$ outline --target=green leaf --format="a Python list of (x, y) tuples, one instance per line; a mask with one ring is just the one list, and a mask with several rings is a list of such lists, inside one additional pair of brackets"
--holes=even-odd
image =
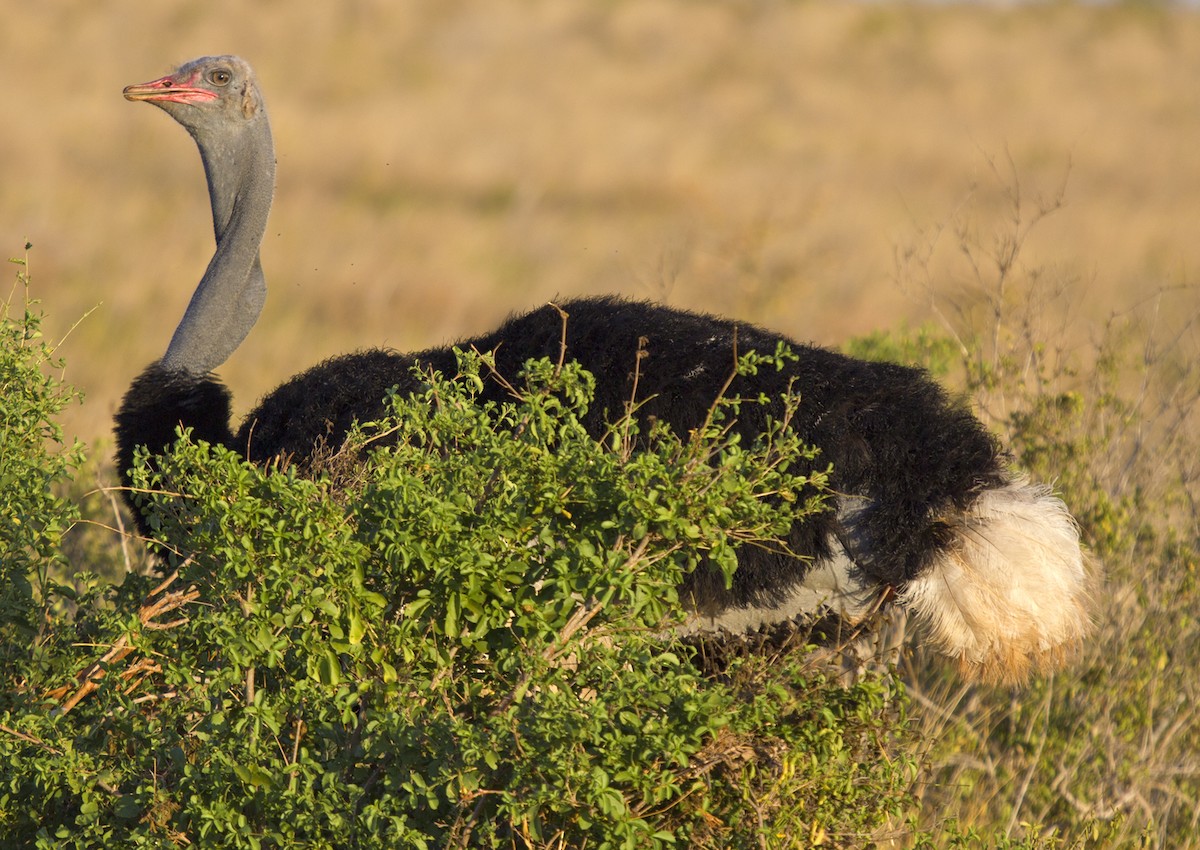
[(243, 782), (254, 787), (271, 788), (275, 784), (273, 775), (269, 772), (255, 765), (234, 765), (233, 768), (235, 773)]
[(356, 609), (351, 609), (349, 613), (350, 626), (349, 630), (348, 639), (350, 644), (356, 646), (361, 644), (366, 630), (360, 612)]

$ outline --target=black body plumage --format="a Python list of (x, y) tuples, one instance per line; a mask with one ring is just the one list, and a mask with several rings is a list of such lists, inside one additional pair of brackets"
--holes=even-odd
[[(832, 489), (862, 500), (852, 530), (839, 528), (845, 514), (830, 510), (795, 526), (788, 541), (793, 551), (809, 558), (828, 558), (831, 539), (854, 540), (852, 556), (865, 581), (883, 587), (896, 587), (917, 574), (952, 541), (944, 517), (965, 508), (982, 489), (1005, 481), (998, 443), (963, 406), (953, 403), (939, 386), (919, 370), (891, 364), (867, 362), (794, 341), (756, 326), (647, 303), (613, 298), (592, 298), (565, 302), (567, 356), (597, 376), (596, 395), (584, 421), (592, 435), (601, 436), (607, 423), (622, 415), (629, 399), (639, 347), (645, 352), (638, 368), (639, 417), (668, 423), (680, 436), (699, 426), (734, 369), (736, 353), (757, 350), (771, 354), (782, 340), (799, 356), (781, 371), (767, 369), (734, 379), (729, 394), (770, 397), (771, 405), (745, 405), (733, 429), (751, 439), (765, 428), (767, 416), (780, 417), (788, 388), (802, 400), (790, 423), (798, 437), (822, 450), (816, 465), (833, 464)], [(131, 386), (117, 418), (120, 469), (129, 470), (134, 445), (147, 444), (159, 450), (171, 444), (178, 423), (193, 427), (193, 438), (223, 444), (260, 465), (279, 457), (303, 464), (319, 446), (339, 446), (353, 423), (380, 419), (388, 391), (411, 392), (419, 388), (413, 365), (453, 374), (457, 363), (451, 346), (410, 354), (376, 350), (338, 356), (297, 375), (266, 396), (233, 435), (228, 427), (229, 393), (213, 378), (194, 379), (153, 365)], [(726, 591), (719, 576), (696, 575), (690, 588), (700, 610), (769, 602), (803, 578), (811, 562), (749, 546), (742, 554), (732, 590)], [(495, 353), (497, 372), (512, 381), (529, 358), (559, 356), (564, 326), (557, 307), (548, 306), (511, 318), (492, 333), (459, 342), (457, 347)], [(487, 378), (482, 400), (506, 401), (508, 393), (498, 380)]]

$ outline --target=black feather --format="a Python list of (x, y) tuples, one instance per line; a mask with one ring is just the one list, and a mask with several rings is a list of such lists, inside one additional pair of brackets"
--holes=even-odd
[[(800, 438), (822, 450), (815, 466), (833, 465), (832, 488), (867, 506), (854, 515), (852, 530), (839, 528), (839, 514), (829, 510), (794, 526), (788, 540), (791, 551), (810, 558), (828, 558), (833, 537), (849, 542), (862, 578), (881, 586), (898, 587), (919, 573), (952, 540), (944, 516), (964, 509), (982, 489), (1006, 481), (999, 444), (972, 415), (919, 369), (863, 361), (800, 343), (753, 325), (646, 303), (605, 297), (566, 302), (567, 356), (597, 376), (596, 396), (584, 423), (598, 437), (629, 401), (639, 348), (645, 353), (638, 368), (639, 417), (667, 422), (681, 437), (698, 427), (734, 369), (736, 354), (754, 350), (770, 353), (783, 341), (799, 356), (781, 371), (767, 369), (734, 379), (729, 394), (772, 398), (771, 405), (745, 405), (733, 430), (751, 439), (766, 427), (767, 416), (780, 417), (788, 385), (802, 399), (790, 425)], [(152, 366), (134, 382), (117, 417), (118, 467), (127, 475), (134, 445), (146, 444), (156, 452), (169, 445), (179, 422), (192, 427), (194, 438), (227, 445), (260, 465), (280, 456), (302, 464), (321, 446), (338, 447), (355, 421), (373, 421), (384, 415), (387, 391), (412, 392), (418, 388), (414, 364), (451, 374), (456, 366), (451, 346), (412, 354), (375, 350), (334, 357), (289, 380), (264, 398), (233, 437), (228, 426), (229, 398), (225, 388), (210, 378), (196, 380)], [(805, 576), (810, 562), (748, 546), (741, 554), (732, 590), (713, 572), (697, 573), (686, 588), (701, 611), (773, 601)], [(511, 380), (529, 358), (559, 356), (564, 324), (557, 308), (548, 306), (511, 318), (492, 333), (459, 342), (458, 347), (494, 352), (498, 372)], [(483, 400), (505, 401), (507, 391), (494, 379), (486, 382)]]

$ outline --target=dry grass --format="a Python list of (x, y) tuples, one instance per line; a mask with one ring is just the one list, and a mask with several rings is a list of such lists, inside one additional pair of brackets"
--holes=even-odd
[(1036, 479), (1053, 481), (1076, 513), (1103, 581), (1095, 597), (1094, 631), (1063, 671), (1010, 692), (962, 685), (920, 651), (901, 654), (901, 674), (918, 709), (918, 739), (927, 748), (925, 777), (916, 787), (924, 821), (935, 830), (937, 846), (954, 846), (954, 823), (991, 830), (1032, 847), (1121, 847), (1190, 848), (1200, 846), (1200, 680), (1195, 676), (1200, 642), (1195, 620), (1200, 519), (1200, 375), (1195, 368), (1198, 341), (1194, 286), (1163, 288), (1130, 298), (1132, 306), (1091, 327), (1092, 337), (1081, 349), (1078, 316), (1089, 308), (1079, 284), (1055, 269), (1025, 264), (1023, 247), (1060, 212), (1060, 197), (1028, 198), (1009, 162), (994, 164), (998, 184), (1008, 175), (1008, 212), (985, 229), (972, 204), (964, 205), (946, 225), (903, 252), (899, 278), (911, 291), (926, 293), (942, 332), (968, 340), (960, 366), (979, 411)]
[(280, 164), (276, 206), (263, 253), (272, 294), (260, 325), (222, 371), (243, 409), (282, 378), (331, 353), (378, 344), (414, 349), (484, 330), (504, 314), (561, 295), (615, 291), (739, 315), (821, 343), (930, 316), (925, 300), (894, 285), (894, 250), (966, 202), (1003, 217), (1004, 198), (986, 163), (1011, 155), (1029, 192), (1053, 195), (1069, 174), (1066, 209), (1036, 230), (1021, 259), (1081, 279), (1078, 333), (1162, 283), (1189, 282), (1200, 259), (1191, 204), (1200, 193), (1200, 88), (1200, 15), (1182, 11), (1062, 6), (1015, 9), (645, 0), (603, 3), (350, 3), (305, 9), (239, 4), (27, 4), (5, 0), (1, 32), (0, 230), (11, 254), (29, 237), (35, 276), (55, 333), (100, 304), (63, 347), (72, 380), (89, 394), (67, 425), (87, 439), (106, 435), (112, 411), (130, 376), (162, 351), (212, 248), (200, 168), (189, 139), (163, 115), (120, 99), (120, 89), (200, 53), (238, 52), (257, 64), (275, 124)]

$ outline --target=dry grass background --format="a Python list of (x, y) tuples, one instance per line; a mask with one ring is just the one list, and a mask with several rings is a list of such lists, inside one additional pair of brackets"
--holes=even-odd
[[(263, 252), (271, 293), (260, 325), (222, 371), (242, 410), (284, 377), (332, 353), (379, 344), (414, 350), (485, 330), (503, 315), (563, 295), (616, 292), (732, 314), (823, 343), (931, 317), (925, 296), (896, 282), (896, 252), (924, 240), (966, 204), (982, 228), (1003, 228), (1009, 157), (1027, 197), (1053, 196), (1066, 181), (1066, 208), (1036, 228), (1020, 258), (1076, 279), (1074, 332), (1084, 341), (1094, 323), (1164, 285), (1193, 283), (1200, 265), (1195, 205), (1200, 193), (1200, 14), (1178, 10), (1060, 5), (1013, 8), (673, 0), (388, 3), (376, 0), (299, 7), (281, 3), (0, 2), (0, 238), (9, 256), (30, 239), (36, 295), (45, 301), (51, 334), (62, 334), (91, 309), (63, 346), (69, 379), (88, 394), (66, 425), (88, 440), (107, 436), (111, 414), (130, 377), (163, 350), (212, 249), (200, 162), (187, 135), (156, 110), (122, 101), (119, 90), (203, 53), (237, 52), (257, 65), (272, 116), (280, 162), (276, 204)], [(937, 285), (956, 285), (952, 243), (931, 264)], [(1189, 290), (1169, 310), (1192, 315), (1198, 296)]]

